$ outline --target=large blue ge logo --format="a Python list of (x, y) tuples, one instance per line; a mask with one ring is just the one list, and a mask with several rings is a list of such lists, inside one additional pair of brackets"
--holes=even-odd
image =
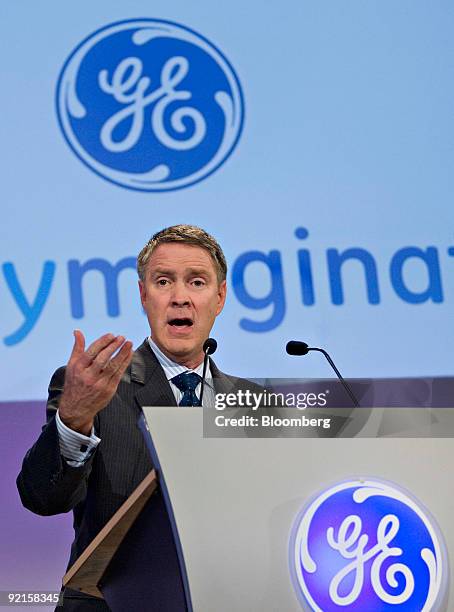
[(375, 480), (353, 480), (336, 485), (320, 494), (298, 517), (293, 529), (290, 545), (290, 567), (296, 591), (304, 608), (324, 612), (340, 611), (369, 612), (399, 611), (414, 612), (440, 610), (443, 604), (447, 585), (447, 556), (442, 539), (433, 519), (409, 494), (389, 483)]
[(243, 98), (239, 81), (231, 65), (221, 52), (205, 38), (190, 29), (174, 23), (153, 19), (138, 19), (114, 23), (97, 31), (84, 40), (71, 54), (64, 65), (58, 81), (56, 100), (59, 122), (68, 143), (79, 158), (94, 171), (106, 179), (125, 187), (145, 191), (162, 191), (178, 189), (198, 182), (216, 170), (229, 157), (240, 136), (244, 117)]

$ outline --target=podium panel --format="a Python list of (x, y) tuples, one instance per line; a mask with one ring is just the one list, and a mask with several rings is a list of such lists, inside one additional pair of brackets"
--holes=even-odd
[[(292, 534), (298, 516), (319, 493), (341, 482), (357, 479), (373, 479), (393, 483), (413, 496), (438, 526), (448, 554), (454, 550), (454, 497), (452, 493), (451, 463), (454, 452), (454, 439), (406, 438), (325, 439), (291, 438), (206, 439), (202, 437), (203, 425), (202, 411), (197, 408), (146, 407), (144, 413), (151, 439), (151, 453), (159, 460), (158, 471), (180, 542), (194, 612), (213, 610), (220, 612), (244, 611), (253, 612), (297, 612), (302, 609), (311, 609), (300, 596), (291, 567), (293, 563)], [(454, 610), (454, 596), (446, 594), (453, 577), (444, 551), (443, 565), (437, 565), (438, 577), (443, 579), (444, 602), (419, 609)], [(338, 607), (345, 610), (366, 610), (359, 596), (355, 605)], [(406, 576), (401, 571), (394, 592), (404, 591)], [(371, 563), (364, 565), (366, 585)], [(403, 605), (390, 605), (389, 609), (410, 609)], [(397, 563), (401, 557), (394, 552), (391, 561)], [(340, 539), (338, 524), (333, 533)], [(343, 589), (350, 590), (348, 579)], [(413, 588), (416, 594), (418, 586), (417, 580)], [(379, 608), (387, 611), (388, 603)], [(402, 563), (407, 558), (403, 549)]]

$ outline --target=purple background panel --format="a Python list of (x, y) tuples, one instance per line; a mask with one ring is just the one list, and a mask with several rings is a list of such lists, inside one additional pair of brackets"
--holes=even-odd
[[(32, 514), (22, 506), (16, 486), (16, 478), (21, 468), (23, 456), (37, 438), (45, 421), (45, 402), (41, 401), (0, 403), (0, 449), (2, 502), (0, 528), (0, 591), (58, 591), (65, 571), (73, 536), (72, 525), (72, 514), (43, 517)], [(32, 608), (53, 610), (55, 606), (27, 606), (20, 609), (28, 610)]]

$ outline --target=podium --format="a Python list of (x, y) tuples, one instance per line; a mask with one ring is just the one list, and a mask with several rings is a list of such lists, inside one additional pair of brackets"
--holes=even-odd
[[(322, 608), (311, 607), (300, 597), (292, 569), (295, 520), (321, 490), (349, 479), (373, 478), (397, 484), (414, 496), (435, 520), (449, 556), (454, 552), (454, 497), (452, 493), (451, 463), (454, 452), (454, 438), (405, 437), (325, 438), (203, 438), (203, 415), (200, 408), (148, 407), (143, 410), (149, 434), (149, 443), (156, 471), (130, 501), (137, 504), (145, 491), (156, 496), (158, 480), (169, 516), (176, 548), (186, 608), (190, 612), (272, 612), (284, 610), (290, 612)], [(442, 566), (444, 595), (433, 610), (454, 610), (454, 597), (448, 586), (453, 583), (453, 564), (444, 557)], [(65, 584), (80, 585), (82, 567), (93, 562), (85, 558)], [(140, 580), (150, 583), (153, 579), (150, 569), (142, 566)], [(104, 592), (102, 572), (98, 572), (95, 587)], [(118, 597), (118, 583), (116, 593), (111, 581), (109, 586), (111, 599)], [(145, 602), (143, 608), (131, 606), (134, 610), (155, 610)], [(82, 590), (94, 587), (89, 578), (82, 586)], [(338, 609), (350, 610), (349, 605)]]

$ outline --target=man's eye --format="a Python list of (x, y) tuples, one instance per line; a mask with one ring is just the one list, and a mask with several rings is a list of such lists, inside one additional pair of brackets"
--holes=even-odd
[(166, 286), (167, 285), (169, 281), (166, 279), (159, 279), (158, 281), (158, 285), (162, 286)]
[(201, 279), (196, 279), (192, 281), (193, 283), (196, 287), (200, 287), (205, 285), (205, 282)]

